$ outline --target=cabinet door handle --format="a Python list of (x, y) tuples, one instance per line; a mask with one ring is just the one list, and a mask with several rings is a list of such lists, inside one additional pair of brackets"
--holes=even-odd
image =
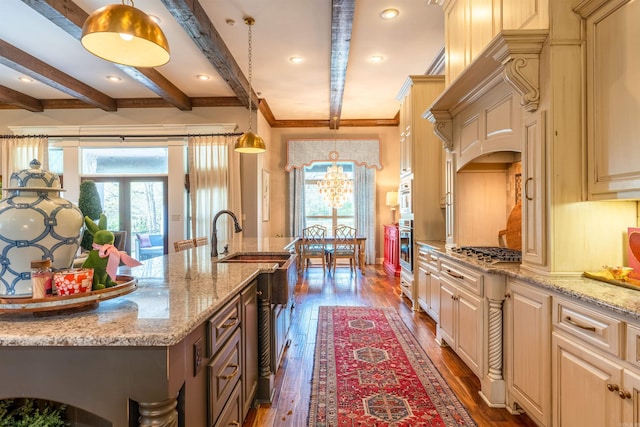
[(219, 376), (218, 377), (224, 380), (228, 380), (234, 377), (238, 374), (239, 370), (239, 365), (234, 364), (230, 364), (224, 369), (231, 367), (235, 368), (234, 369), (231, 374), (227, 375), (223, 375)]
[(233, 317), (235, 318), (230, 318), (229, 321), (226, 322), (220, 326), (220, 328), (224, 329), (232, 327), (238, 324), (239, 320), (237, 317)]
[(631, 394), (629, 391), (621, 390), (618, 393), (621, 399), (629, 399), (631, 398)]
[(529, 188), (528, 184), (534, 180), (532, 179), (534, 178), (530, 177), (526, 179), (524, 188), (525, 190), (525, 198), (530, 201), (534, 200), (533, 199), (533, 197), (529, 196), (529, 193), (528, 188)]
[(571, 325), (575, 326), (581, 329), (593, 332), (597, 331), (595, 327), (583, 325), (571, 319), (571, 317), (567, 316), (566, 315), (565, 320), (565, 321)]
[(452, 204), (451, 200), (452, 196), (452, 194), (449, 190), (449, 192), (446, 192), (445, 197), (445, 205), (447, 206), (451, 206)]
[(613, 384), (609, 383), (607, 386), (608, 390), (612, 392), (617, 391), (619, 390), (619, 386), (617, 384)]
[(446, 273), (452, 277), (455, 278), (460, 279), (464, 279), (464, 276), (459, 274), (455, 273), (448, 269), (446, 269)]

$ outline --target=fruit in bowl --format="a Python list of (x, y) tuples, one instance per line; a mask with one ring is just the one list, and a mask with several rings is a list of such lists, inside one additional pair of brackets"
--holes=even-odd
[(625, 281), (628, 277), (630, 273), (634, 270), (632, 267), (612, 266), (604, 266), (605, 269), (610, 273), (614, 280)]
[(55, 272), (53, 278), (54, 284), (58, 295), (69, 295), (87, 292), (92, 290), (93, 269), (85, 268), (77, 269)]

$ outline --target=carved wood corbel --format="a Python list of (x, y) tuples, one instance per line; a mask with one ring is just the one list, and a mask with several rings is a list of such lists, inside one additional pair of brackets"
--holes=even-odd
[(537, 111), (540, 99), (539, 84), (539, 62), (537, 54), (535, 57), (520, 56), (510, 57), (503, 63), (504, 67), (504, 78), (522, 97), (520, 103), (524, 110), (528, 112), (532, 112)]
[(453, 121), (449, 111), (442, 111), (428, 110), (423, 114), (423, 118), (434, 124), (434, 132), (441, 140), (444, 149), (448, 152), (453, 151)]

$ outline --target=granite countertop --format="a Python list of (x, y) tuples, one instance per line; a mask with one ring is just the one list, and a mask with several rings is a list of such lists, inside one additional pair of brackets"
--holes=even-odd
[(441, 256), (462, 262), (485, 273), (498, 274), (519, 279), (535, 286), (572, 298), (610, 310), (618, 314), (630, 317), (636, 320), (640, 320), (640, 290), (631, 289), (581, 276), (581, 274), (556, 276), (552, 275), (543, 275), (521, 268), (519, 264), (490, 264), (447, 250), (444, 243), (439, 241), (416, 241), (417, 244), (426, 245), (437, 251)]
[[(171, 346), (179, 342), (220, 308), (262, 272), (271, 272), (277, 267), (277, 263), (212, 263), (209, 244), (180, 252), (145, 260), (142, 266), (119, 271), (138, 279), (138, 289), (129, 294), (101, 302), (95, 310), (81, 312), (70, 311), (52, 315), (35, 315), (31, 313), (0, 313), (0, 346)], [(228, 242), (220, 242), (220, 247), (229, 242), (229, 253), (217, 258), (240, 252), (288, 253), (296, 238), (245, 238), (239, 234)]]

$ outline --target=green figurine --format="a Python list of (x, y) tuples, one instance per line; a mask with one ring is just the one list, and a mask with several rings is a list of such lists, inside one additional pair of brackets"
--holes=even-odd
[(98, 224), (85, 215), (85, 223), (88, 231), (93, 237), (92, 249), (81, 267), (86, 268), (92, 268), (94, 272), (92, 286), (92, 291), (116, 286), (117, 269), (121, 261), (128, 266), (136, 266), (142, 264), (124, 252), (118, 251), (113, 244), (114, 242), (114, 234), (110, 231), (106, 229), (107, 223), (107, 219), (105, 215), (101, 214)]

